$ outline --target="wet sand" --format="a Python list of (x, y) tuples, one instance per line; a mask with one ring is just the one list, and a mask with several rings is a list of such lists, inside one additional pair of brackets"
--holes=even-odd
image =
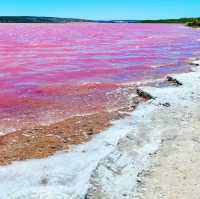
[(99, 133), (107, 128), (111, 126), (111, 121), (119, 119), (125, 117), (129, 112), (134, 110), (141, 99), (134, 97), (129, 105), (129, 106), (121, 108), (111, 112), (105, 111), (79, 116), (75, 116), (60, 122), (55, 123), (47, 126), (36, 126), (33, 128), (22, 129), (6, 135), (0, 137), (0, 165), (4, 165), (9, 164), (14, 161), (20, 160), (35, 159), (44, 158), (54, 154), (55, 152), (69, 149), (70, 146), (80, 144), (89, 141), (95, 134)]
[(110, 121), (116, 117), (121, 117), (113, 113), (102, 112), (85, 116), (79, 116), (71, 118), (61, 122), (47, 126), (39, 126), (32, 129), (28, 129), (20, 130), (4, 136), (0, 137), (0, 164), (2, 165), (11, 163), (12, 161), (21, 160), (44, 158), (55, 153), (57, 151), (66, 150), (71, 145), (79, 144), (89, 140), (91, 136), (96, 134), (101, 131), (110, 126)]

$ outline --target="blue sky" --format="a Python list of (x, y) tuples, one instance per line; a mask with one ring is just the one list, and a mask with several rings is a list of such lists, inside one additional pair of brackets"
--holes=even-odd
[(15, 16), (18, 15), (23, 16), (47, 16), (68, 17), (77, 18), (100, 19), (144, 19), (167, 18), (192, 17), (200, 16), (200, 0), (1, 0), (0, 5), (0, 15), (5, 16), (11, 15)]

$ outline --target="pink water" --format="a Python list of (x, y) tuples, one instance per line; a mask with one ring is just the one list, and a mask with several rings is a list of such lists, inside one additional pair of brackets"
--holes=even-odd
[(114, 93), (121, 83), (159, 78), (169, 73), (180, 72), (187, 70), (188, 66), (184, 63), (189, 57), (193, 57), (200, 54), (200, 33), (199, 29), (192, 29), (181, 25), (141, 24), (106, 24), (84, 23), (74, 23), (70, 24), (0, 24), (0, 31), (0, 132), (33, 125), (49, 123), (77, 114), (87, 113), (108, 108), (113, 99), (117, 99), (117, 95), (109, 96), (108, 93)]

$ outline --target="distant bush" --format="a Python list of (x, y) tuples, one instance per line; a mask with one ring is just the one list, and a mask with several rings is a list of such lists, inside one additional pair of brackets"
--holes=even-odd
[(200, 27), (200, 19), (193, 19), (192, 21), (188, 22), (187, 23), (188, 26), (195, 27)]
[(199, 27), (200, 19), (200, 18), (182, 18), (178, 19), (168, 19), (152, 20), (144, 20), (140, 22), (147, 23), (175, 23), (186, 24), (190, 26), (194, 26)]
[(188, 22), (192, 20), (192, 18), (181, 18), (179, 19), (167, 19), (153, 20), (144, 20), (141, 22), (146, 23), (182, 23), (183, 24)]

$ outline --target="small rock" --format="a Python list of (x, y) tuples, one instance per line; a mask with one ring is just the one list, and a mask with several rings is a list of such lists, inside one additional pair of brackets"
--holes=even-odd
[(154, 97), (150, 94), (140, 89), (137, 89), (136, 92), (138, 95), (139, 96), (145, 99), (155, 99), (155, 97)]
[(162, 105), (166, 107), (170, 107), (172, 105), (169, 103), (163, 103)]
[(177, 85), (179, 86), (183, 85), (181, 82), (174, 78), (170, 76), (167, 76), (167, 81)]

